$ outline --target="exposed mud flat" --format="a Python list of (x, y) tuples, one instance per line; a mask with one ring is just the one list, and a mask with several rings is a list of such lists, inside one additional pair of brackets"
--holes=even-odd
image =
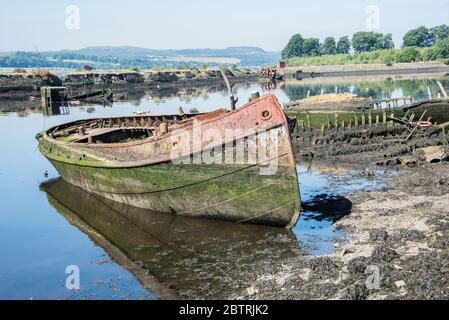
[(379, 190), (365, 190), (351, 194), (346, 197), (352, 204), (351, 212), (335, 223), (336, 228), (350, 232), (352, 236), (347, 245), (336, 244), (336, 252), (328, 255), (299, 257), (285, 260), (282, 266), (267, 266), (265, 270), (261, 268), (252, 286), (243, 290), (232, 298), (242, 299), (449, 299), (449, 163), (420, 165), (419, 167), (403, 169), (400, 175), (387, 177), (386, 186)]

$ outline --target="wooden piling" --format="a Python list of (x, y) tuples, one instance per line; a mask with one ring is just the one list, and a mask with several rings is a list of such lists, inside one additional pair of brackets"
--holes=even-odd
[(85, 130), (83, 126), (79, 126), (81, 127), (78, 127), (78, 133), (80, 136), (84, 136), (85, 134)]

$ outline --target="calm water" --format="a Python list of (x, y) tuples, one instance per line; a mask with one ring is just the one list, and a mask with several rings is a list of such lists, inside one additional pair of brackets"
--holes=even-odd
[[(272, 259), (271, 263), (280, 263), (291, 255), (316, 254), (333, 252), (335, 243), (343, 243), (351, 236), (334, 228), (335, 212), (342, 216), (349, 212), (351, 204), (344, 196), (359, 189), (382, 187), (381, 183), (358, 176), (351, 170), (304, 164), (298, 166), (301, 192), (305, 210), (293, 232), (259, 226), (244, 226), (220, 222), (210, 222), (179, 218), (167, 220), (166, 216), (146, 215), (136, 209), (102, 202), (58, 179), (57, 173), (45, 158), (38, 153), (35, 135), (44, 128), (72, 120), (95, 116), (128, 115), (141, 110), (149, 110), (155, 114), (176, 113), (179, 106), (187, 110), (193, 106), (202, 112), (229, 105), (226, 92), (212, 88), (190, 91), (158, 93), (131, 93), (112, 106), (89, 105), (70, 108), (67, 114), (44, 117), (29, 101), (18, 102), (0, 101), (0, 203), (0, 299), (152, 299), (161, 294), (156, 284), (144, 274), (152, 274), (157, 280), (169, 285), (187, 296), (200, 287), (208, 292), (203, 297), (213, 297), (228, 286), (224, 274), (228, 269), (249, 272), (258, 265), (258, 260)], [(408, 95), (426, 96), (429, 87), (436, 91), (435, 80), (405, 81), (400, 80), (370, 83), (338, 84), (340, 90), (368, 93), (372, 87), (374, 98)], [(335, 90), (335, 85), (300, 84), (273, 89), (281, 102), (304, 97), (308, 91), (316, 92)], [(69, 264), (78, 266), (81, 272), (81, 291), (69, 291), (65, 288), (66, 268)], [(259, 84), (234, 87), (240, 102), (246, 101), (252, 90), (265, 91)], [(269, 249), (263, 239), (278, 237), (283, 241), (271, 242)], [(193, 279), (191, 274), (200, 274), (202, 279)], [(265, 250), (272, 250), (272, 254), (262, 254)], [(449, 88), (447, 79), (443, 86)], [(44, 171), (48, 171), (48, 177), (44, 177)]]

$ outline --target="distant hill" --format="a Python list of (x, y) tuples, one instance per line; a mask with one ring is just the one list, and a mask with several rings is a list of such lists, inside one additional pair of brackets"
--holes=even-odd
[(63, 52), (72, 53), (76, 53), (89, 56), (106, 56), (127, 57), (135, 57), (151, 55), (154, 50), (143, 48), (128, 46), (120, 46), (116, 47), (110, 46), (94, 46), (92, 47), (87, 47), (82, 49), (76, 50), (63, 50)]
[(243, 55), (247, 56), (250, 55), (279, 55), (279, 52), (269, 52), (257, 47), (230, 47), (223, 49), (212, 49), (208, 48), (204, 49), (181, 49), (177, 50), (173, 49), (162, 50), (150, 49), (128, 46), (120, 46), (116, 47), (112, 46), (95, 46), (93, 47), (88, 47), (77, 50), (64, 50), (64, 52), (68, 52), (77, 53), (85, 55), (100, 56), (132, 57), (151, 56), (195, 56), (218, 56), (235, 57)]
[(160, 50), (129, 46), (93, 46), (75, 50), (48, 51), (39, 53), (33, 52), (21, 52), (5, 53), (2, 58), (0, 52), (0, 67), (52, 67), (75, 68), (81, 67), (85, 64), (90, 64), (99, 69), (108, 69), (127, 68), (132, 66), (136, 66), (140, 68), (163, 67), (177, 67), (187, 64), (191, 66), (199, 66), (203, 64), (214, 67), (224, 64), (235, 64), (248, 67), (257, 67), (263, 65), (274, 65), (281, 57), (280, 52), (269, 52), (257, 47), (244, 46), (238, 47), (230, 47), (223, 49), (182, 49), (176, 50), (172, 49)]

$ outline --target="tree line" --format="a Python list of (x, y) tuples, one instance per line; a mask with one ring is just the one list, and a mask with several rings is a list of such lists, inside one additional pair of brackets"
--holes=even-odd
[[(392, 40), (392, 34), (385, 34), (371, 31), (371, 32), (360, 31), (353, 34), (351, 41), (348, 36), (341, 37), (338, 41), (333, 37), (326, 37), (322, 44), (318, 38), (304, 38), (299, 34), (293, 35), (282, 52), (282, 58), (287, 59), (295, 57), (316, 56), (324, 55), (349, 54), (352, 48), (355, 53), (367, 52), (394, 48), (394, 44)], [(449, 37), (449, 26), (445, 25), (440, 25), (432, 28), (422, 26), (411, 30), (404, 34), (402, 48), (412, 47), (420, 47), (418, 48), (432, 47), (439, 41)]]

